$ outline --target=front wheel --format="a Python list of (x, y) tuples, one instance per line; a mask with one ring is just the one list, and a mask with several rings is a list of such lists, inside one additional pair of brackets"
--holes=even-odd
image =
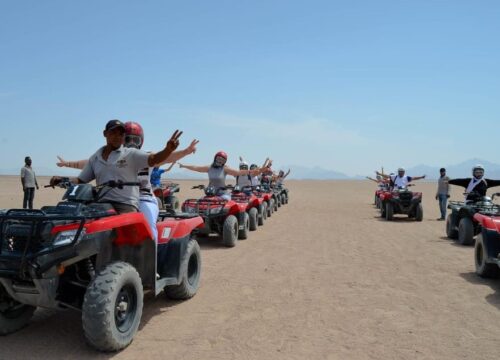
[(417, 206), (415, 214), (415, 220), (421, 222), (423, 219), (423, 208), (421, 203), (420, 202)]
[(166, 296), (171, 299), (177, 299), (184, 300), (193, 297), (196, 293), (199, 287), (201, 272), (201, 251), (199, 245), (196, 240), (191, 239), (188, 244), (181, 260), (180, 267), (180, 274), (181, 282), (177, 285), (166, 286), (164, 289)]
[(241, 223), (239, 225), (240, 228), (238, 234), (238, 239), (239, 239), (243, 240), (248, 238), (248, 236), (250, 224), (249, 214), (247, 212), (243, 212), (242, 215)]
[(265, 221), (267, 218), (267, 206), (266, 202), (263, 202), (259, 207), (258, 225), (261, 226), (263, 226)]
[(254, 231), (257, 230), (258, 224), (258, 212), (257, 208), (253, 207), (249, 210), (248, 214), (249, 216), (249, 229), (250, 231)]
[(222, 232), (223, 242), (224, 246), (229, 247), (233, 247), (235, 246), (238, 239), (238, 222), (237, 218), (233, 215), (229, 215), (225, 220), (223, 226), (223, 234)]
[(454, 225), (451, 219), (452, 219), (451, 214), (447, 216), (446, 223), (446, 234), (448, 238), (453, 239), (457, 239), (458, 235), (458, 231), (454, 228)]
[(389, 221), (393, 219), (393, 204), (391, 202), (387, 202), (386, 204), (385, 213), (385, 219)]
[(462, 245), (471, 245), (474, 241), (474, 226), (472, 220), (468, 217), (464, 217), (460, 220), (459, 224), (458, 237), (458, 243)]
[(0, 284), (0, 335), (6, 335), (17, 331), (26, 326), (31, 319), (36, 308), (32, 306), (19, 303), (11, 297), (4, 288)]
[(475, 259), (475, 266), (476, 274), (482, 277), (489, 278), (496, 278), (500, 277), (500, 269), (497, 264), (492, 264), (487, 262), (488, 256), (484, 242), (482, 234), (479, 234), (476, 239), (474, 255)]
[(268, 217), (271, 217), (274, 212), (274, 200), (272, 198), (269, 200), (269, 204), (267, 208), (268, 213), (267, 214)]
[(126, 347), (131, 343), (138, 329), (142, 315), (143, 303), (143, 289), (141, 279), (134, 267), (125, 262), (115, 262), (108, 265), (97, 274), (88, 287), (85, 294), (82, 307), (82, 323), (85, 336), (90, 345), (101, 351), (117, 351)]

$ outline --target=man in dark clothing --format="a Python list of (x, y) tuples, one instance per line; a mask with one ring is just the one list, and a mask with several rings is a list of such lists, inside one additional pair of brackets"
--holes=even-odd
[(23, 189), (24, 194), (23, 203), (23, 208), (26, 209), (26, 208), (33, 209), (33, 201), (34, 197), (35, 189), (39, 189), (39, 187), (36, 178), (35, 173), (31, 167), (32, 161), (28, 155), (25, 159), (25, 166), (21, 170), (21, 181)]
[(479, 196), (486, 196), (487, 189), (491, 187), (500, 186), (500, 180), (493, 180), (484, 178), (484, 167), (481, 165), (476, 165), (472, 170), (473, 178), (466, 178), (452, 179), (448, 181), (449, 184), (454, 185), (461, 186), (466, 188), (466, 201), (477, 201)]

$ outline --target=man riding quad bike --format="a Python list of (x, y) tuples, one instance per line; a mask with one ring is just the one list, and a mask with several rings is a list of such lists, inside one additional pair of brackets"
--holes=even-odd
[(207, 235), (214, 233), (221, 235), (224, 246), (229, 247), (234, 247), (238, 239), (247, 239), (250, 225), (249, 215), (247, 212), (247, 203), (234, 201), (221, 196), (221, 192), (230, 188), (228, 185), (223, 189), (217, 189), (211, 186), (198, 185), (193, 187), (193, 189), (201, 189), (205, 191), (205, 196), (199, 199), (187, 199), (182, 206), (182, 211), (192, 214), (200, 215), (204, 221), (204, 225), (198, 233)]
[(394, 214), (406, 214), (409, 218), (413, 218), (417, 221), (423, 221), (422, 192), (413, 192), (409, 190), (408, 186), (396, 188), (391, 191), (387, 191), (380, 194), (380, 200), (382, 217), (385, 217), (386, 220), (393, 220)]
[(71, 309), (81, 311), (84, 335), (91, 346), (102, 351), (117, 351), (129, 345), (137, 331), (142, 315), (144, 290), (153, 291), (156, 296), (163, 290), (169, 299), (188, 299), (195, 295), (199, 286), (201, 267), (200, 249), (193, 235), (198, 227), (203, 226), (203, 221), (199, 216), (186, 214), (161, 213), (157, 224), (158, 240), (156, 244), (150, 227), (143, 214), (136, 212), (118, 214), (112, 204), (102, 200), (108, 192), (130, 186), (137, 187), (140, 183), (110, 181), (94, 187), (89, 184), (72, 184), (64, 177), (57, 185), (67, 189), (62, 201), (55, 206), (45, 206), (38, 210), (11, 209), (0, 212), (0, 334), (5, 335), (18, 330), (27, 324), (37, 307), (62, 310)]
[(474, 214), (481, 210), (488, 210), (496, 205), (492, 203), (492, 199), (486, 196), (487, 188), (494, 187), (500, 185), (500, 180), (484, 179), (484, 167), (480, 165), (475, 165), (472, 170), (473, 178), (453, 179), (448, 181), (448, 184), (462, 186), (466, 189), (464, 202), (454, 201), (450, 201), (448, 207), (451, 211), (446, 220), (446, 233), (449, 238), (453, 239), (457, 239), (460, 244), (465, 245), (471, 245), (474, 241), (474, 236), (478, 234), (481, 230), (474, 218)]

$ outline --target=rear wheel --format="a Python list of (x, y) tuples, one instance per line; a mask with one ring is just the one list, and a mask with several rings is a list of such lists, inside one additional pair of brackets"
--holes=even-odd
[(423, 208), (421, 203), (420, 202), (417, 206), (415, 214), (415, 220), (421, 222), (423, 219)]
[(479, 234), (476, 239), (474, 255), (475, 259), (475, 264), (476, 274), (482, 277), (489, 277), (496, 278), (500, 277), (500, 268), (495, 264), (487, 263), (488, 256), (486, 250), (482, 234)]
[(177, 211), (180, 207), (180, 203), (179, 199), (175, 196), (171, 195), (173, 196), (168, 196), (165, 200), (165, 206), (168, 208), (170, 208)]
[(229, 215), (225, 220), (223, 226), (223, 234), (222, 234), (224, 246), (229, 247), (233, 247), (235, 246), (238, 239), (238, 222), (237, 218), (233, 215)]
[(32, 317), (36, 307), (19, 303), (11, 297), (4, 288), (0, 284), (0, 335), (6, 335), (19, 330), (27, 325)]
[(143, 289), (140, 276), (133, 266), (124, 262), (115, 262), (108, 265), (97, 274), (89, 285), (85, 294), (82, 309), (82, 323), (85, 336), (90, 345), (101, 351), (116, 351), (124, 348), (131, 343), (138, 329), (142, 314), (143, 304)]
[(458, 235), (458, 232), (454, 227), (453, 223), (451, 219), (451, 214), (447, 216), (446, 223), (446, 234), (448, 238), (453, 239), (457, 239)]
[(391, 202), (387, 202), (386, 204), (385, 211), (385, 219), (389, 221), (393, 219), (393, 204)]
[(196, 240), (191, 239), (188, 243), (186, 250), (181, 260), (180, 267), (180, 273), (181, 283), (177, 285), (165, 286), (164, 291), (167, 297), (173, 299), (188, 299), (194, 296), (198, 290), (201, 272), (201, 253), (200, 248)]
[(248, 213), (249, 217), (249, 230), (251, 231), (253, 231), (257, 230), (258, 224), (258, 212), (257, 208), (254, 207), (250, 209)]
[(238, 239), (244, 240), (248, 238), (248, 237), (250, 222), (249, 216), (247, 212), (244, 212), (242, 215), (242, 219), (241, 224), (238, 224), (243, 228), (239, 229), (238, 235)]
[(458, 243), (462, 245), (471, 245), (474, 241), (474, 227), (471, 218), (467, 217), (463, 217), (460, 221), (459, 223), (458, 238)]
[(386, 204), (384, 202), (380, 202), (380, 207), (381, 217), (384, 218), (386, 217)]

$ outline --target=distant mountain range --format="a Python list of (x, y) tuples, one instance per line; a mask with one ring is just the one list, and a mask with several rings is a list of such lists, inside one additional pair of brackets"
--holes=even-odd
[[(307, 167), (295, 165), (290, 165), (281, 167), (285, 169), (291, 168), (290, 179), (308, 179), (323, 180), (336, 179), (341, 180), (364, 179), (365, 175), (348, 176), (344, 173), (319, 167)], [(482, 164), (486, 170), (486, 177), (494, 179), (500, 179), (500, 165), (484, 160), (473, 158), (458, 164), (444, 166), (447, 170), (447, 175), (452, 178), (463, 177), (470, 177), (472, 168), (477, 164)], [(406, 174), (412, 176), (420, 176), (425, 174), (427, 179), (438, 179), (440, 166), (432, 166), (421, 164), (406, 169)], [(57, 168), (35, 167), (36, 174), (40, 176), (55, 175), (63, 175), (74, 176), (78, 174), (78, 170), (63, 168)], [(206, 174), (197, 173), (188, 171), (173, 170), (172, 172), (168, 173), (167, 177), (173, 179), (198, 179), (202, 180), (207, 178)], [(8, 168), (0, 169), (0, 175), (18, 175), (20, 172), (20, 166), (19, 169)], [(372, 176), (375, 174), (368, 174), (367, 175)]]

